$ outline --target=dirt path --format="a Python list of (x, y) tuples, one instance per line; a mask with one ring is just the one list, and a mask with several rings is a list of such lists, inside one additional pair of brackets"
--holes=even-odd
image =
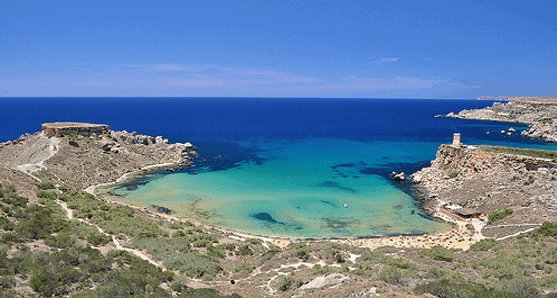
[(543, 224), (506, 224), (502, 225), (492, 226), (484, 227), (484, 229), (488, 229), (504, 227), (513, 227), (530, 226), (540, 226)]
[[(142, 252), (137, 250), (124, 247), (121, 245), (114, 235), (109, 234), (105, 232), (102, 228), (95, 224), (84, 220), (79, 218), (76, 219), (79, 221), (85, 223), (92, 226), (96, 227), (99, 232), (103, 234), (111, 237), (116, 249), (123, 250), (127, 251), (133, 254), (157, 267), (162, 268), (163, 272), (167, 270), (164, 266), (156, 262)], [(72, 220), (74, 218), (73, 214), (73, 210), (69, 209), (66, 203), (59, 200), (55, 201), (65, 210), (68, 220)]]
[(500, 238), (496, 238), (497, 241), (500, 241), (509, 238), (517, 236), (524, 233), (528, 233), (529, 232), (537, 229), (539, 227), (535, 227), (533, 228), (532, 228), (522, 231), (509, 235)]

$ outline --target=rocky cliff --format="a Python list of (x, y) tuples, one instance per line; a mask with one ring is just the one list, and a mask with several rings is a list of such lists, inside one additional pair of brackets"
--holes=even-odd
[(557, 142), (557, 100), (554, 98), (517, 98), (505, 103), (495, 102), (493, 106), (482, 109), (460, 111), (458, 114), (451, 112), (445, 117), (464, 119), (486, 120), (495, 121), (523, 123), (531, 126), (530, 130), (522, 132), (524, 136), (541, 139), (546, 141)]
[(414, 173), (411, 177), (418, 187), (424, 191), (425, 197), (438, 205), (453, 204), (473, 208), (483, 213), (488, 213), (509, 208), (522, 211), (514, 214), (509, 220), (523, 223), (532, 221), (538, 223), (544, 218), (550, 217), (557, 221), (557, 161), (552, 158), (543, 158), (538, 156), (552, 156), (550, 151), (483, 146), (466, 146), (442, 145), (438, 150), (436, 157), (431, 166)]

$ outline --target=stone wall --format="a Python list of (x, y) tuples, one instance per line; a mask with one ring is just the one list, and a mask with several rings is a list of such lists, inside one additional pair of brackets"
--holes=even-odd
[(99, 135), (108, 133), (110, 128), (109, 125), (97, 124), (84, 123), (66, 122), (56, 122), (52, 123), (45, 123), (41, 125), (43, 130), (43, 134), (48, 137), (56, 136), (60, 137), (62, 136), (74, 134), (78, 135), (89, 136), (95, 134)]

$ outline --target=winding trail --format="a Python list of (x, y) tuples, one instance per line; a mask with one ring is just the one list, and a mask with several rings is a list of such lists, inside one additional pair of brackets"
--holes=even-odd
[[(164, 271), (168, 270), (164, 266), (156, 262), (148, 256), (140, 251), (133, 249), (128, 248), (121, 246), (121, 245), (114, 235), (109, 234), (105, 232), (102, 228), (95, 224), (84, 220), (79, 218), (76, 219), (79, 221), (85, 223), (92, 226), (96, 227), (99, 232), (103, 234), (111, 237), (116, 249), (128, 251), (129, 252), (159, 268), (160, 268)], [(68, 220), (72, 220), (74, 218), (73, 214), (73, 210), (68, 208), (66, 203), (57, 199), (56, 201), (65, 211)]]
[(528, 233), (529, 232), (537, 229), (537, 227), (533, 227), (535, 228), (526, 229), (528, 230), (518, 232), (514, 234), (508, 235), (500, 238), (496, 238), (497, 241), (500, 241), (509, 238), (517, 236), (524, 233)]
[(492, 226), (484, 227), (484, 229), (498, 228), (503, 227), (513, 227), (530, 226), (540, 226), (543, 224), (504, 224), (506, 225), (502, 225)]

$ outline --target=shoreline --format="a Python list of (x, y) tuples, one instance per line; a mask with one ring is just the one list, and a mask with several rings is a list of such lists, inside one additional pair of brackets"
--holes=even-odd
[[(236, 239), (240, 238), (244, 240), (253, 238), (274, 244), (282, 248), (292, 243), (298, 243), (302, 242), (309, 243), (337, 243), (362, 248), (376, 249), (382, 246), (391, 246), (399, 248), (430, 248), (439, 245), (449, 249), (451, 248), (467, 250), (472, 244), (484, 238), (480, 231), (484, 227), (480, 222), (475, 229), (476, 233), (469, 233), (468, 228), (465, 226), (471, 222), (465, 222), (449, 221), (437, 212), (427, 212), (426, 214), (431, 217), (450, 225), (448, 229), (440, 232), (411, 235), (367, 236), (340, 238), (285, 237), (267, 236), (244, 232), (212, 225), (173, 215), (161, 212), (144, 207), (101, 197), (96, 191), (100, 188), (106, 187), (122, 183), (133, 176), (138, 175), (146, 174), (146, 171), (177, 165), (174, 163), (165, 163), (163, 164), (155, 164), (147, 166), (135, 171), (125, 173), (114, 182), (98, 184), (88, 187), (84, 191), (95, 196), (96, 198), (108, 203), (123, 205), (133, 208), (170, 221), (185, 222), (189, 222), (193, 224), (197, 227), (216, 230), (223, 233), (228, 234), (230, 238)], [(425, 192), (424, 195), (420, 200), (425, 200)], [(425, 208), (419, 207), (425, 212)]]

